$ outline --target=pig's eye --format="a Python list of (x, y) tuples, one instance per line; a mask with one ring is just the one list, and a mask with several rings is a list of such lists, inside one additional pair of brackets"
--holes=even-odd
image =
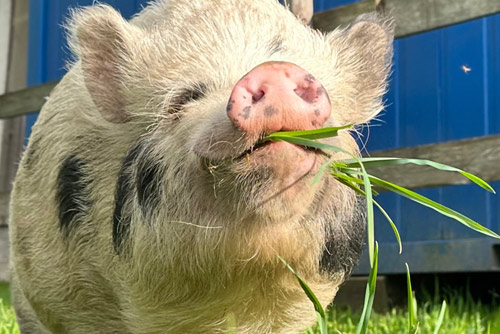
[(206, 95), (207, 87), (205, 84), (199, 84), (194, 87), (189, 89), (184, 89), (178, 92), (172, 104), (171, 103), (170, 113), (175, 113), (181, 111), (184, 105), (200, 99)]

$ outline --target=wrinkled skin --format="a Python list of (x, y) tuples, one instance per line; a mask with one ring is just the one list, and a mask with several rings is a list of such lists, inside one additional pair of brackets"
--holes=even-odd
[[(332, 301), (339, 286), (358, 261), (364, 230), (364, 207), (353, 192), (326, 175), (313, 185), (318, 168), (327, 160), (346, 158), (346, 154), (327, 155), (284, 143), (253, 147), (266, 131), (246, 132), (228, 118), (228, 100), (235, 84), (256, 65), (271, 61), (295, 63), (321, 82), (331, 101), (331, 114), (323, 126), (366, 123), (382, 109), (381, 97), (386, 89), (392, 38), (391, 25), (373, 15), (361, 16), (350, 28), (323, 35), (305, 26), (275, 0), (171, 0), (153, 3), (128, 23), (112, 8), (102, 5), (76, 11), (68, 24), (75, 63), (47, 100), (36, 123), (16, 179), (11, 204), (11, 272), (13, 300), (22, 333), (223, 333), (236, 327), (238, 333), (296, 333), (315, 322), (313, 306), (277, 256), (285, 258), (308, 283), (324, 306)], [(358, 155), (358, 147), (347, 129), (328, 142)]]

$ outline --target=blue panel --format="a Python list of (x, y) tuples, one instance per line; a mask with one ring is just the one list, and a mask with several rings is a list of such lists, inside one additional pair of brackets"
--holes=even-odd
[[(485, 70), (487, 63), (485, 56), (486, 48), (483, 27), (484, 20), (476, 20), (464, 24), (456, 25), (442, 31), (442, 55), (445, 60), (442, 69), (442, 75), (444, 84), (442, 88), (443, 114), (443, 122), (442, 127), (444, 140), (453, 140), (484, 135), (488, 132), (486, 128), (488, 112), (486, 108), (485, 89), (487, 74)], [(484, 224), (488, 223), (490, 212), (487, 200), (487, 194), (481, 189), (472, 185), (442, 188), (442, 197), (444, 204), (458, 208), (463, 213)], [(462, 226), (456, 225), (444, 225), (443, 234), (444, 239), (479, 237), (478, 233), (473, 232)]]
[(315, 11), (322, 11), (330, 9), (341, 6), (360, 1), (361, 0), (314, 0), (314, 7)]
[[(397, 40), (395, 44), (394, 72), (391, 78), (390, 89), (386, 97), (388, 107), (364, 134), (369, 136), (368, 151), (412, 146), (500, 133), (500, 42), (500, 14)], [(382, 194), (379, 200), (398, 222), (403, 240), (425, 243), (434, 240), (447, 240), (456, 242), (484, 237), (468, 229), (459, 223), (404, 199), (399, 205), (394, 195)], [(419, 190), (418, 192), (469, 216), (480, 223), (500, 233), (500, 198), (472, 185), (463, 185)], [(377, 216), (376, 226), (377, 238), (381, 245), (394, 242), (392, 232), (381, 216)], [(494, 182), (493, 187), (500, 188), (500, 182)]]
[(500, 69), (500, 15), (496, 15), (483, 20), (485, 33), (483, 37), (484, 43), (488, 45), (485, 57), (487, 61), (487, 65), (484, 70), (487, 74), (486, 79), (486, 83), (487, 91), (486, 104), (489, 111), (488, 120), (489, 118), (488, 133), (500, 133)]

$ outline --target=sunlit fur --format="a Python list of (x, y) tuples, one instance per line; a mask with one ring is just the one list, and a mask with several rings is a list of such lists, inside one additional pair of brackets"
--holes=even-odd
[[(69, 40), (76, 58), (68, 73), (50, 95), (41, 112), (16, 178), (11, 206), (11, 272), (13, 299), (22, 333), (108, 334), (191, 333), (223, 333), (235, 325), (237, 333), (296, 333), (315, 322), (314, 308), (293, 277), (277, 257), (282, 255), (308, 283), (324, 306), (332, 301), (339, 286), (356, 262), (364, 223), (354, 221), (357, 200), (353, 192), (326, 176), (313, 185), (314, 174), (328, 158), (317, 154), (318, 164), (306, 175), (291, 185), (283, 182), (294, 161), (283, 161), (283, 170), (265, 168), (266, 159), (278, 159), (254, 154), (236, 159), (259, 139), (246, 137), (226, 117), (226, 105), (234, 83), (259, 63), (272, 60), (293, 62), (315, 76), (326, 87), (332, 103), (332, 114), (325, 126), (365, 123), (381, 110), (390, 58), (391, 25), (373, 15), (363, 17), (348, 30), (337, 30), (325, 35), (308, 28), (275, 0), (174, 0), (154, 2), (128, 23), (107, 5), (76, 10), (68, 24)], [(121, 164), (129, 149), (140, 142), (142, 156), (157, 162), (162, 173), (160, 205), (146, 217), (140, 209), (133, 192), (124, 211), (131, 216), (131, 234), (121, 255), (113, 250), (112, 221), (116, 184)], [(73, 154), (85, 163), (90, 192), (88, 216), (66, 236), (60, 232), (56, 199), (57, 175), (63, 160)], [(345, 264), (346, 271), (328, 272), (319, 267), (326, 240), (332, 236), (347, 250), (345, 258), (331, 257)], [(194, 89), (206, 89), (204, 98), (176, 107), (176, 94), (185, 88)], [(348, 131), (344, 131), (329, 142), (357, 155), (358, 147)], [(331, 159), (347, 158), (347, 154), (332, 154)]]

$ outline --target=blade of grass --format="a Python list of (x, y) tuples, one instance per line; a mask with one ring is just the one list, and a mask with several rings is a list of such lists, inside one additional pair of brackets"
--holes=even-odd
[(336, 152), (340, 152), (348, 154), (355, 159), (355, 157), (349, 152), (338, 147), (334, 146), (324, 143), (305, 138), (282, 135), (275, 137), (266, 137), (265, 140), (280, 141), (285, 141), (293, 144), (324, 150), (331, 150)]
[(370, 179), (363, 164), (358, 157), (347, 151), (338, 147), (308, 139), (299, 137), (293, 137), (282, 135), (278, 138), (273, 138), (269, 140), (287, 141), (291, 143), (308, 147), (313, 147), (319, 149), (325, 149), (345, 153), (351, 156), (354, 160), (358, 161), (361, 169), (361, 177), (362, 175), (366, 195), (367, 221), (368, 244), (370, 263), (373, 267), (374, 259), (373, 251), (374, 249), (374, 226), (373, 203), (373, 199)]
[(313, 304), (317, 315), (318, 321), (318, 326), (321, 334), (328, 334), (327, 325), (327, 321), (326, 314), (322, 306), (317, 298), (313, 292), (309, 287), (295, 271), (282, 257), (278, 257), (293, 274), (295, 276), (304, 292)]
[(371, 182), (369, 177), (363, 164), (361, 163), (360, 165), (364, 184), (364, 188), (366, 201), (367, 215), (367, 223), (368, 243), (370, 264), (373, 269), (375, 262), (375, 251), (374, 220), (373, 203), (373, 199), (371, 187)]
[(276, 132), (269, 135), (262, 140), (264, 141), (271, 140), (275, 140), (284, 137), (300, 137), (306, 139), (317, 139), (333, 137), (338, 135), (338, 131), (352, 127), (352, 125), (347, 125), (339, 127), (328, 127), (312, 130), (292, 131), (288, 131)]
[[(363, 180), (356, 177), (353, 177), (347, 174), (342, 173), (337, 171), (331, 170), (330, 174), (340, 182), (342, 183), (346, 182), (351, 184), (347, 186), (352, 186), (356, 188), (356, 189), (353, 188), (355, 191), (364, 196), (365, 196), (365, 192), (357, 185), (362, 185), (364, 184)], [(372, 194), (374, 195), (378, 195), (378, 191), (377, 193), (372, 187)]]
[[(398, 194), (422, 205), (430, 208), (445, 216), (449, 217), (461, 223), (471, 229), (494, 238), (500, 239), (500, 235), (499, 235), (478, 223), (464, 215), (430, 199), (408, 189), (403, 187), (370, 175), (370, 179), (372, 183)], [(344, 172), (355, 175), (359, 175), (361, 173), (354, 169), (343, 169)]]
[[(356, 177), (352, 177), (348, 175), (332, 171), (332, 175), (340, 182), (345, 185), (349, 187), (361, 195), (366, 196), (365, 192), (354, 184), (360, 184), (364, 182)], [(389, 215), (377, 201), (373, 200), (373, 203), (378, 207), (381, 212), (386, 218), (392, 228), (398, 243), (399, 249), (399, 254), (403, 253), (402, 252), (402, 244), (400, 235), (398, 230), (395, 224)]]
[[(432, 167), (436, 169), (446, 171), (459, 173), (474, 183), (486, 190), (490, 192), (495, 193), (494, 189), (486, 182), (480, 178), (472, 174), (457, 168), (440, 163), (429, 160), (423, 159), (390, 158), (382, 157), (376, 157), (374, 158), (360, 158), (361, 162), (365, 165), (366, 168), (373, 168), (390, 166), (399, 165), (412, 164)], [(359, 168), (359, 162), (356, 160), (352, 160), (350, 161), (343, 161), (348, 167), (352, 167)]]
[(443, 300), (442, 306), (440, 311), (436, 325), (436, 327), (433, 332), (433, 334), (439, 334), (439, 331), (443, 323), (444, 318), (446, 310), (447, 304), (446, 305), (446, 300)]
[(370, 317), (372, 310), (375, 293), (376, 287), (377, 274), (378, 266), (378, 243), (375, 243), (374, 254), (374, 263), (371, 268), (365, 292), (365, 296), (362, 314), (356, 329), (356, 334), (366, 334)]
[(329, 161), (327, 161), (320, 167), (312, 183), (313, 185), (317, 183), (321, 178), (324, 172), (331, 162)]
[(408, 309), (408, 332), (411, 334), (411, 333), (415, 333), (415, 328), (416, 310), (414, 307), (413, 292), (411, 282), (410, 272), (409, 267), (407, 263), (405, 263), (406, 267), (407, 281), (407, 287)]
[(373, 176), (370, 176), (371, 182), (377, 185), (385, 188), (389, 190), (429, 208), (433, 209), (441, 214), (456, 220), (469, 228), (481, 233), (495, 238), (500, 239), (500, 235), (499, 235), (464, 215), (445, 206), (408, 189), (391, 183)]

